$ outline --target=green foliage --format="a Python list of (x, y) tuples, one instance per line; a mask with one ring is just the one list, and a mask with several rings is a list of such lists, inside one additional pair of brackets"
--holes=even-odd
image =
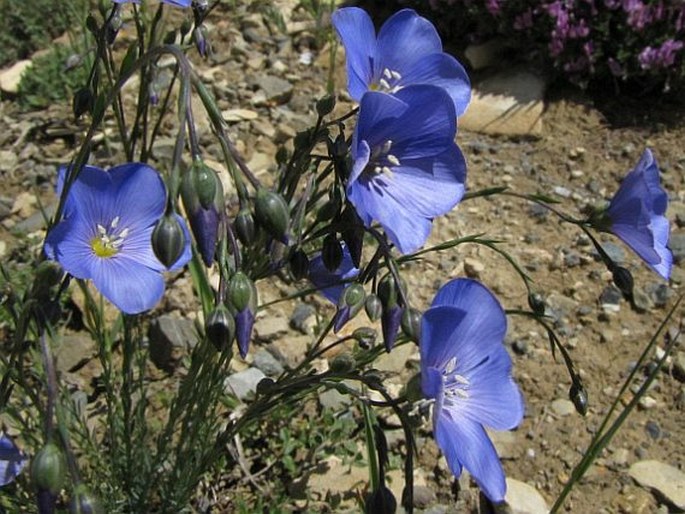
[(28, 0), (24, 1), (8, 0), (0, 0), (0, 58), (0, 67), (17, 60), (26, 58), (35, 51), (48, 45), (51, 40), (63, 33), (71, 27), (75, 12), (82, 12), (88, 5), (87, 0), (72, 0), (68, 2), (55, 2), (51, 0)]
[(33, 60), (33, 64), (24, 74), (19, 85), (19, 103), (25, 109), (42, 109), (54, 103), (69, 101), (75, 92), (85, 84), (88, 78), (89, 68), (83, 63), (70, 69), (66, 69), (67, 62), (76, 52), (71, 48), (64, 46), (57, 45), (47, 53)]

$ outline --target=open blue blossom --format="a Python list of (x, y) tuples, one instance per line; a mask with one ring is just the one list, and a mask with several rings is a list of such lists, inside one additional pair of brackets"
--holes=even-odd
[(0, 437), (0, 487), (11, 483), (22, 470), (26, 462), (27, 458), (17, 447), (12, 440), (7, 435), (3, 434)]
[(349, 250), (346, 245), (342, 244), (343, 256), (341, 263), (334, 272), (329, 271), (324, 264), (321, 253), (316, 254), (310, 261), (308, 271), (308, 277), (314, 286), (318, 288), (320, 293), (331, 302), (337, 305), (343, 292), (347, 286), (347, 282), (353, 280), (359, 273), (359, 269), (354, 266)]
[(430, 232), (433, 218), (448, 212), (461, 200), (465, 190), (466, 162), (455, 141), (456, 121), (454, 107), (445, 91), (435, 86), (417, 85), (403, 88), (394, 95), (370, 91), (362, 98), (358, 120), (351, 147), (353, 168), (347, 184), (347, 196), (365, 225), (369, 228), (374, 220), (379, 222), (391, 240), (403, 254), (413, 252), (424, 244)]
[(637, 165), (624, 179), (599, 224), (599, 228), (613, 233), (626, 243), (651, 267), (666, 280), (670, 277), (673, 260), (672, 251), (668, 248), (669, 232), (669, 222), (665, 216), (668, 200), (667, 194), (660, 184), (659, 170), (655, 158), (650, 150), (646, 149)]
[(439, 290), (431, 306), (423, 316), (420, 348), (421, 362), (421, 385), (424, 396), (434, 400), (433, 425), (434, 436), (446, 459), (453, 474), (458, 477), (464, 467), (469, 471), (485, 494), (493, 502), (503, 502), (506, 490), (504, 472), (495, 449), (484, 428), (508, 430), (517, 426), (522, 420), (524, 409), (522, 397), (511, 375), (512, 360), (503, 345), (506, 328), (506, 316), (497, 299), (481, 283), (468, 279), (457, 279), (449, 282)]
[[(164, 3), (174, 6), (185, 8), (186, 7), (190, 7), (192, 3), (192, 0), (160, 0)], [(134, 3), (139, 4), (141, 0), (113, 0), (114, 3)]]
[(394, 93), (411, 84), (430, 84), (444, 88), (452, 98), (457, 117), (464, 112), (470, 100), (470, 82), (464, 68), (456, 59), (442, 51), (442, 44), (436, 29), (429, 21), (410, 9), (400, 10), (387, 20), (380, 30), (377, 38), (372, 20), (364, 10), (354, 7), (337, 9), (332, 16), (332, 22), (345, 47), (347, 59), (348, 88), (350, 95), (359, 102), (366, 91), (375, 90)]
[[(129, 163), (105, 170), (92, 166), (84, 166), (70, 190), (64, 209), (64, 219), (55, 225), (46, 238), (45, 252), (49, 259), (58, 261), (67, 272), (79, 279), (91, 279), (98, 290), (124, 313), (135, 314), (150, 309), (161, 299), (164, 289), (164, 279), (161, 273), (167, 269), (157, 258), (152, 250), (151, 237), (154, 227), (165, 211), (167, 191), (158, 172), (146, 164)], [(180, 269), (191, 258), (189, 233), (184, 221), (179, 217), (185, 236), (185, 247), (180, 257), (170, 269)], [(58, 185), (60, 191), (64, 178), (65, 168), (62, 168)]]

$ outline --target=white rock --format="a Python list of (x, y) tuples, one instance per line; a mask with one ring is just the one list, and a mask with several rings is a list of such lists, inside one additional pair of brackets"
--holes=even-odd
[(544, 108), (544, 92), (547, 84), (544, 79), (530, 72), (513, 70), (499, 73), (474, 85), (471, 102), (466, 112), (459, 120), (460, 129), (489, 134), (542, 136), (542, 115)]
[(662, 496), (679, 509), (685, 509), (685, 473), (674, 467), (664, 463), (654, 460), (645, 460), (633, 464), (629, 469), (629, 473), (631, 477), (644, 487), (656, 490)]
[(230, 122), (236, 122), (248, 120), (253, 120), (259, 118), (259, 113), (255, 111), (247, 109), (242, 109), (239, 108), (235, 109), (231, 109), (222, 111), (222, 115), (225, 121)]
[(553, 412), (557, 415), (563, 417), (570, 415), (576, 412), (574, 404), (569, 400), (560, 398), (554, 400), (551, 405)]
[(9, 94), (18, 94), (18, 88), (22, 75), (32, 64), (31, 60), (23, 60), (17, 62), (10, 67), (0, 71), (0, 90)]
[(510, 478), (506, 478), (507, 490), (505, 500), (511, 509), (511, 514), (548, 514), (549, 508), (545, 500), (539, 492), (533, 487), (523, 482)]

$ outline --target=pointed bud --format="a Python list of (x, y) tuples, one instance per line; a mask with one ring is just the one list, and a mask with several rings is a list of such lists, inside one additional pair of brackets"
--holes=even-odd
[(152, 247), (156, 257), (165, 267), (170, 268), (176, 263), (183, 253), (186, 243), (186, 237), (180, 221), (177, 215), (172, 214), (165, 214), (157, 223), (154, 229), (151, 237)]
[(330, 234), (324, 238), (321, 255), (323, 263), (327, 270), (332, 273), (336, 271), (341, 264), (344, 256), (342, 247), (340, 243), (337, 239), (334, 234)]
[(292, 275), (295, 280), (299, 280), (307, 277), (309, 269), (309, 260), (305, 252), (299, 248), (291, 252), (289, 259), (289, 263), (290, 269)]
[(588, 400), (587, 391), (580, 382), (574, 380), (574, 381), (570, 388), (569, 393), (569, 397), (575, 407), (577, 412), (583, 416), (587, 415), (588, 407)]
[(528, 304), (532, 311), (538, 316), (544, 316), (546, 308), (544, 298), (538, 293), (530, 292), (528, 296)]
[(352, 206), (349, 204), (343, 212), (341, 219), (342, 228), (341, 235), (349, 250), (354, 266), (358, 268), (360, 267), (363, 244), (364, 232), (365, 234), (363, 223)]
[(335, 106), (336, 101), (334, 95), (328, 95), (316, 101), (316, 107), (317, 113), (319, 117), (323, 117), (331, 113)]
[(83, 484), (79, 484), (75, 489), (72, 500), (70, 504), (70, 514), (103, 514), (104, 511), (97, 497)]
[(92, 112), (95, 99), (92, 90), (88, 87), (83, 87), (76, 92), (73, 99), (72, 110), (75, 119), (78, 120), (83, 114)]
[(193, 164), (195, 171), (193, 178), (195, 182), (195, 186), (200, 204), (205, 209), (210, 209), (212, 206), (217, 194), (217, 190), (221, 190), (221, 195), (223, 198), (223, 189), (219, 178), (216, 172), (205, 164), (201, 159), (197, 159)]
[(365, 304), (365, 310), (367, 315), (372, 322), (376, 322), (381, 318), (382, 312), (382, 305), (381, 301), (376, 294), (369, 294), (366, 299)]
[(210, 52), (211, 52), (211, 48), (208, 39), (208, 35), (206, 27), (203, 25), (194, 27), (192, 35), (192, 40), (199, 54), (203, 58), (207, 58)]
[(373, 346), (377, 338), (377, 332), (373, 328), (367, 327), (360, 327), (353, 332), (352, 336), (359, 344), (363, 348), (369, 348)]
[(632, 275), (628, 269), (620, 266), (615, 266), (612, 271), (612, 275), (613, 281), (616, 286), (622, 293), (627, 300), (632, 300), (634, 283)]
[(108, 19), (107, 24), (105, 28), (105, 37), (108, 45), (112, 45), (114, 42), (119, 31), (123, 24), (121, 16), (121, 5), (116, 5), (111, 15)]
[(348, 321), (356, 316), (361, 310), (364, 305), (365, 293), (363, 286), (361, 284), (353, 283), (346, 288), (340, 298), (337, 311), (334, 320), (334, 332), (337, 333)]
[(366, 495), (365, 502), (365, 506), (364, 510), (365, 514), (395, 514), (397, 510), (397, 502), (392, 492), (385, 485), (381, 485), (378, 489)]
[(392, 274), (388, 273), (381, 280), (378, 286), (377, 293), (384, 309), (390, 308), (399, 304), (399, 296), (396, 282)]
[(396, 304), (394, 307), (384, 308), (381, 320), (381, 324), (385, 348), (387, 352), (390, 352), (394, 346), (395, 341), (397, 337), (403, 316), (404, 308)]
[(65, 459), (61, 449), (55, 443), (48, 443), (36, 454), (31, 463), (31, 479), (38, 490), (49, 492), (53, 497), (61, 491), (67, 472)]
[(403, 331), (407, 337), (419, 345), (419, 341), (421, 326), (421, 319), (422, 315), (421, 312), (413, 308), (405, 309), (402, 317), (401, 326)]
[(237, 311), (241, 311), (249, 307), (253, 310), (256, 310), (257, 302), (257, 292), (253, 281), (242, 271), (237, 271), (229, 281), (227, 292), (227, 298), (230, 303)]
[(285, 243), (287, 241), (286, 234), (289, 223), (289, 208), (284, 198), (279, 194), (260, 187), (257, 193), (255, 204), (255, 213), (257, 220), (270, 234), (275, 239)]
[(229, 348), (233, 340), (235, 333), (235, 322), (233, 317), (225, 306), (219, 305), (210, 313), (205, 322), (205, 332), (208, 339), (215, 347), (217, 351), (222, 352)]
[(255, 240), (255, 225), (253, 216), (249, 209), (242, 209), (235, 218), (234, 225), (234, 230), (239, 241), (244, 245), (249, 245)]
[(236, 339), (238, 344), (239, 352), (242, 358), (245, 359), (249, 349), (249, 345), (252, 337), (252, 332), (255, 320), (254, 310), (253, 312), (249, 307), (235, 314), (236, 334)]

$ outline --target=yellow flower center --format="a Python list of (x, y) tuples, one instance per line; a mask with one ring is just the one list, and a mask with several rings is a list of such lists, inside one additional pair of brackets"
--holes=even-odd
[(105, 258), (109, 258), (119, 253), (119, 252), (129, 231), (127, 227), (118, 232), (116, 230), (120, 219), (118, 215), (112, 221), (108, 229), (98, 223), (97, 228), (97, 236), (92, 239), (90, 244), (94, 254), (98, 257)]

